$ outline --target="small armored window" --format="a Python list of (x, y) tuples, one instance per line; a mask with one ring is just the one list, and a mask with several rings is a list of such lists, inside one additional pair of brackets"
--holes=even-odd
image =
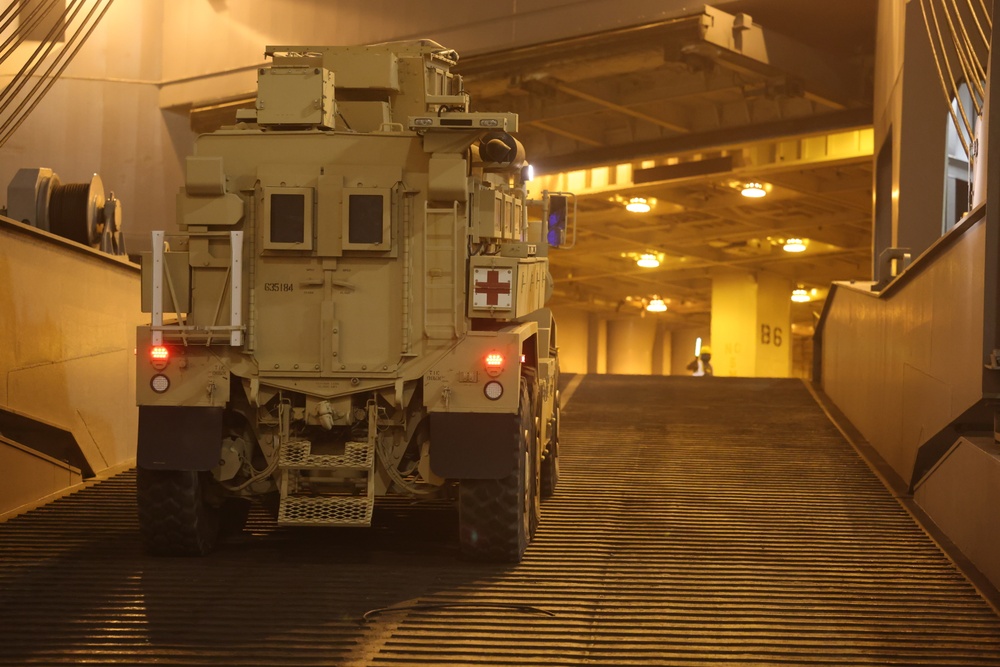
[(303, 243), (305, 230), (305, 197), (301, 194), (271, 194), (270, 242), (275, 243)]
[(391, 206), (392, 196), (390, 188), (363, 187), (345, 188), (343, 202), (343, 249), (348, 250), (375, 251), (391, 251)]
[(350, 194), (349, 199), (349, 244), (383, 244), (383, 194)]
[(298, 187), (266, 187), (264, 200), (263, 231), (264, 249), (303, 250), (311, 250), (313, 243), (313, 203), (314, 197), (312, 188)]

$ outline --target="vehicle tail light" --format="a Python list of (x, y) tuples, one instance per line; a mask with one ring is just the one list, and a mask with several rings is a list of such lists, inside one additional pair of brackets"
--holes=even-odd
[(490, 376), (495, 377), (501, 373), (503, 369), (505, 360), (503, 355), (498, 352), (491, 352), (485, 356), (485, 367), (486, 371)]
[(170, 350), (165, 346), (153, 346), (150, 350), (150, 359), (154, 368), (159, 369), (165, 368), (170, 359)]

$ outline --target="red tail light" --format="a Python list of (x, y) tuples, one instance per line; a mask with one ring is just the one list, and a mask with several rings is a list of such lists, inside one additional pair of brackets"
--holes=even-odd
[(153, 367), (159, 369), (163, 369), (169, 361), (170, 357), (170, 350), (165, 346), (155, 346), (150, 349), (150, 357)]
[(493, 377), (498, 376), (503, 370), (505, 359), (501, 353), (497, 352), (492, 352), (487, 354), (484, 360), (487, 374)]

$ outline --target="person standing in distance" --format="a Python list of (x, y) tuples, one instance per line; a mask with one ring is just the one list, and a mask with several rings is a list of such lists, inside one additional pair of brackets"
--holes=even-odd
[(702, 346), (699, 355), (689, 364), (687, 368), (693, 371), (692, 376), (696, 377), (713, 376), (713, 369), (710, 362), (711, 358), (711, 349), (707, 346)]

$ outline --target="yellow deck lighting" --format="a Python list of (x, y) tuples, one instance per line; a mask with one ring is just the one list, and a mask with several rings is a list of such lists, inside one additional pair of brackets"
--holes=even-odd
[(645, 213), (650, 211), (651, 207), (649, 203), (645, 198), (639, 197), (632, 197), (625, 205), (626, 210), (636, 213)]
[(807, 246), (807, 240), (796, 238), (788, 238), (783, 246), (783, 251), (794, 253), (803, 252)]
[(647, 254), (643, 254), (638, 258), (636, 262), (639, 267), (646, 268), (657, 268), (660, 264), (660, 262), (656, 255), (648, 253)]
[(665, 312), (668, 308), (663, 299), (657, 298), (653, 298), (646, 307), (646, 310), (650, 312)]
[(806, 290), (802, 288), (798, 288), (793, 290), (791, 297), (792, 302), (801, 303), (809, 302), (811, 298), (810, 294)]

